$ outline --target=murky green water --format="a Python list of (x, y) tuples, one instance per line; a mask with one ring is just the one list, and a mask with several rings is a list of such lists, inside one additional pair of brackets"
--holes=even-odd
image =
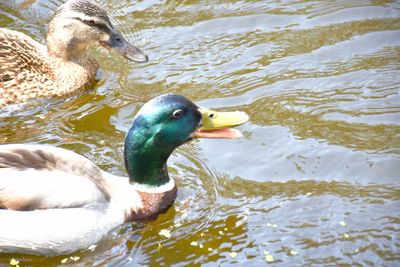
[[(173, 208), (153, 222), (143, 225), (127, 224), (116, 230), (94, 250), (73, 253), (80, 258), (73, 264), (108, 266), (185, 266), (189, 265), (218, 266), (257, 266), (269, 264), (277, 266), (396, 266), (400, 263), (400, 1), (395, 1), (162, 1), (106, 0), (103, 5), (114, 15), (118, 27), (149, 54), (151, 61), (146, 64), (131, 64), (117, 56), (102, 52), (97, 57), (102, 66), (98, 83), (94, 90), (65, 102), (55, 103), (12, 114), (0, 114), (0, 143), (44, 143), (71, 149), (86, 156), (104, 169), (115, 174), (125, 175), (121, 153), (124, 136), (134, 115), (144, 102), (159, 94), (170, 92), (182, 94), (204, 106), (228, 110), (238, 109), (246, 111), (252, 120), (241, 128), (246, 137), (239, 140), (197, 140), (178, 149), (169, 160), (170, 172), (180, 186), (178, 198)], [(0, 26), (22, 31), (39, 40), (44, 40), (47, 22), (61, 0), (0, 0)], [(54, 266), (66, 257), (35, 257), (24, 255), (0, 255), (0, 265), (9, 263), (11, 258), (19, 259), (21, 266)], [(161, 229), (169, 229), (172, 235), (169, 239), (157, 235)]]

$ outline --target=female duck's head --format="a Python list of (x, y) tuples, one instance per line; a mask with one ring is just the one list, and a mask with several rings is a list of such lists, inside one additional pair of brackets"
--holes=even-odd
[(234, 138), (242, 136), (238, 130), (226, 128), (239, 125), (248, 120), (248, 116), (242, 112), (217, 112), (204, 109), (197, 106), (189, 100), (181, 96), (173, 94), (168, 94), (156, 98), (145, 104), (136, 116), (126, 138), (124, 152), (125, 164), (130, 177), (131, 181), (151, 186), (159, 186), (169, 181), (168, 173), (166, 167), (166, 161), (174, 149), (195, 137), (216, 138)]
[(113, 49), (131, 61), (144, 62), (148, 60), (147, 56), (138, 48), (128, 43), (121, 33), (114, 28), (105, 10), (100, 7), (94, 0), (69, 0), (57, 10), (49, 26), (49, 30), (47, 38), (47, 44), (49, 52), (51, 55), (69, 60), (74, 59), (78, 59), (86, 50), (88, 46), (95, 45), (99, 45)]

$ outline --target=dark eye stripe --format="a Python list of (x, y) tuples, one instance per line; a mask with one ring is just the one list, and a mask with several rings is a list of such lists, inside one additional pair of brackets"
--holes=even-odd
[(95, 24), (94, 27), (96, 27), (101, 30), (107, 33), (110, 33), (111, 31), (109, 27), (107, 25), (103, 24)]
[[(84, 20), (78, 17), (74, 18), (84, 23), (89, 26), (98, 28), (98, 29), (107, 33), (110, 33), (111, 31), (110, 27), (108, 25), (101, 23), (99, 23), (95, 21)], [(91, 23), (94, 22), (94, 24)]]

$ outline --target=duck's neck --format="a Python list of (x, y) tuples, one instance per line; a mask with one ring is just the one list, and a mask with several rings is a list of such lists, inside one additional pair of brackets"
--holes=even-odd
[(142, 124), (140, 120), (136, 120), (129, 131), (125, 141), (124, 156), (126, 169), (129, 175), (130, 182), (140, 184), (152, 188), (158, 187), (168, 183), (170, 180), (168, 173), (166, 164), (167, 160), (174, 148), (164, 144), (157, 144), (156, 135), (151, 131), (149, 131), (145, 124)]
[(54, 77), (57, 82), (57, 90), (53, 93), (59, 96), (65, 95), (69, 95), (74, 92), (88, 87), (94, 83), (98, 66), (97, 62), (88, 55), (87, 51), (87, 46), (79, 45), (68, 40), (68, 36), (60, 36), (50, 31), (46, 39), (47, 45), (48, 63), (54, 74)]
[(63, 60), (63, 61), (74, 62), (78, 64), (82, 61), (84, 63), (89, 60), (89, 57), (86, 50), (88, 46), (85, 46), (75, 43), (70, 40), (64, 40), (59, 37), (49, 33), (46, 39), (46, 43), (48, 51), (49, 56)]
[(170, 205), (174, 202), (177, 194), (177, 189), (175, 184), (168, 174), (166, 162), (176, 146), (158, 142), (157, 137), (160, 133), (153, 128), (149, 129), (146, 121), (141, 118), (136, 118), (125, 139), (124, 156), (125, 164), (129, 177), (129, 182), (133, 185), (135, 190), (139, 195), (144, 205), (138, 209), (132, 209), (125, 213), (125, 221), (131, 221), (150, 220), (155, 218), (161, 213), (167, 210)]
[(86, 62), (91, 61), (89, 56), (87, 53), (87, 48), (91, 43), (85, 43), (79, 38), (75, 38), (73, 30), (68, 27), (65, 24), (62, 19), (56, 16), (51, 22), (50, 20), (48, 32), (46, 39), (46, 43), (48, 51), (49, 56), (59, 59), (63, 61), (72, 62), (82, 65), (87, 64)]

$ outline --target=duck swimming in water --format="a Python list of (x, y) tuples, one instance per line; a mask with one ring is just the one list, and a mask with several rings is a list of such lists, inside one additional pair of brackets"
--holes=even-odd
[(130, 44), (112, 24), (105, 10), (92, 0), (69, 0), (57, 10), (49, 25), (46, 41), (46, 46), (37, 42), (25, 34), (16, 31), (0, 28), (0, 108), (14, 103), (25, 103), (35, 98), (65, 97), (89, 87), (94, 83), (98, 65), (96, 61), (88, 55), (87, 48), (91, 46), (102, 46), (116, 51), (128, 59), (137, 62), (145, 62), (149, 59), (141, 50)]
[(177, 194), (177, 189), (173, 179), (169, 176), (166, 163), (174, 149), (196, 137), (211, 138), (234, 138), (241, 137), (239, 130), (227, 128), (245, 123), (249, 117), (243, 112), (217, 112), (200, 108), (184, 97), (173, 94), (167, 94), (156, 98), (146, 103), (136, 115), (125, 139), (124, 152), (125, 166), (129, 177), (118, 177), (101, 170), (85, 157), (68, 150), (44, 145), (10, 144), (0, 146), (0, 252), (17, 252), (35, 254), (66, 254), (81, 249), (85, 249), (99, 241), (111, 230), (117, 226), (130, 221), (144, 221), (153, 219), (172, 205)]

